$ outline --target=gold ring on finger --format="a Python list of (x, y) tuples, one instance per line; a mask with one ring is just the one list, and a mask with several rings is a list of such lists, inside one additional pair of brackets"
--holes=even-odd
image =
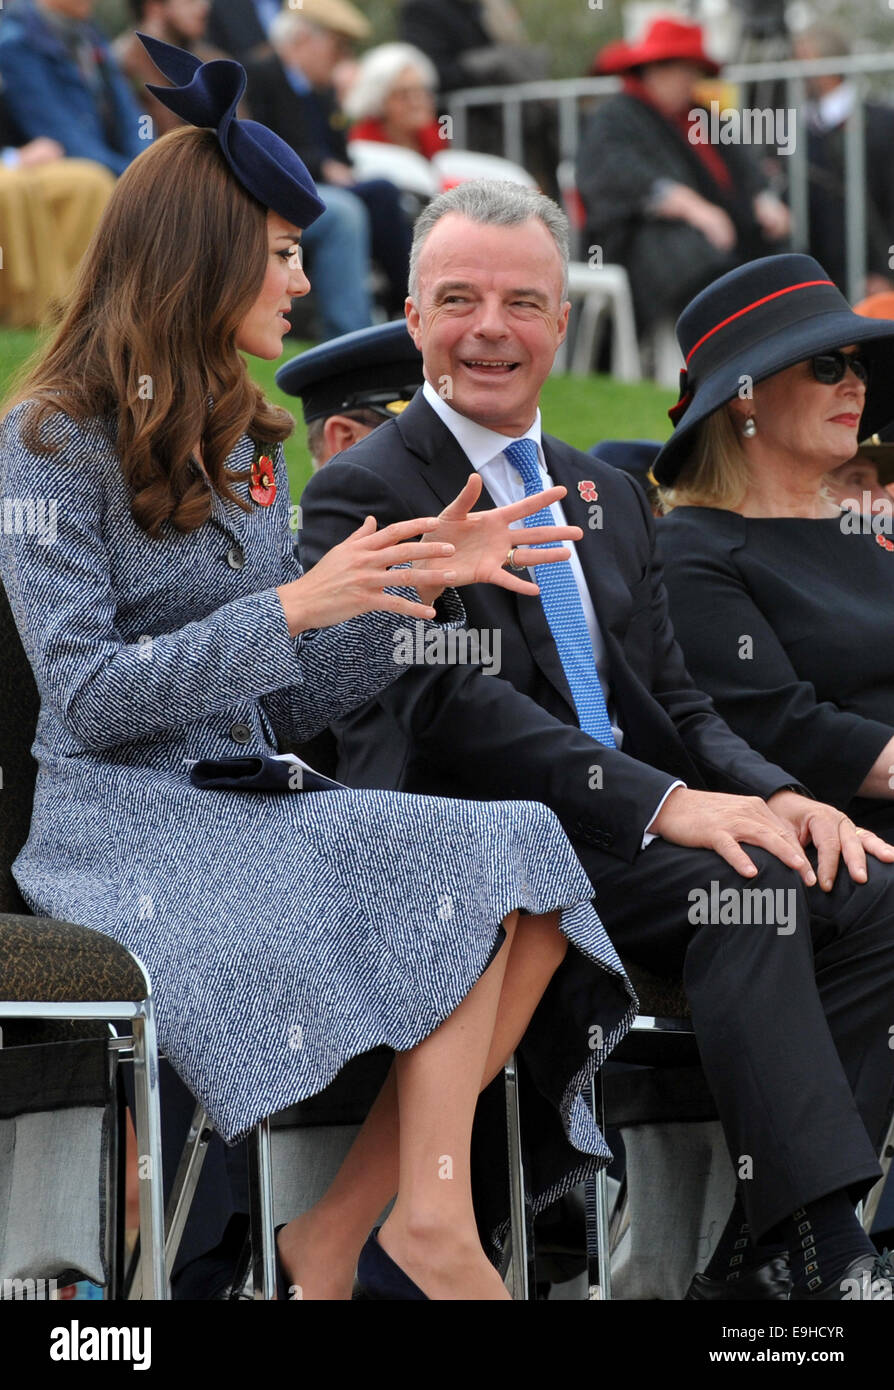
[(514, 546), (509, 550), (506, 563), (508, 564), (511, 569), (518, 572), (526, 568), (525, 566), (516, 564), (514, 558), (515, 553), (518, 548)]

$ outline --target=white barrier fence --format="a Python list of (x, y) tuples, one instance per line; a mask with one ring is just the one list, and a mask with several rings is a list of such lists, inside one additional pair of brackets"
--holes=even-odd
[[(743, 108), (756, 105), (750, 92), (783, 92), (783, 108), (801, 114), (807, 103), (807, 78), (827, 74), (843, 74), (854, 84), (857, 100), (844, 128), (845, 154), (845, 230), (849, 297), (854, 300), (861, 295), (866, 271), (865, 160), (865, 103), (870, 94), (887, 98), (883, 77), (894, 76), (894, 52), (802, 61), (791, 60), (729, 65), (723, 70), (723, 80), (740, 86)], [(445, 103), (452, 120), (452, 142), (461, 149), (466, 144), (469, 112), (482, 107), (499, 108), (504, 156), (518, 164), (525, 165), (524, 108), (532, 104), (553, 104), (557, 113), (559, 162), (576, 160), (584, 107), (619, 90), (621, 82), (613, 77), (534, 81), (516, 85), (468, 88), (450, 94)], [(792, 250), (805, 250), (807, 245), (808, 176), (806, 139), (796, 138), (783, 160), (793, 224)], [(775, 147), (774, 139), (766, 147)]]

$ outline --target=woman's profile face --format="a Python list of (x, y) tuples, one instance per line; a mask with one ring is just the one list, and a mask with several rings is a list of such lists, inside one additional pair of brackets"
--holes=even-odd
[[(736, 401), (739, 425), (749, 414), (754, 417), (762, 452), (770, 451), (783, 464), (800, 460), (816, 462), (818, 472), (834, 469), (853, 457), (857, 449), (860, 420), (865, 403), (866, 387), (850, 367), (837, 384), (824, 384), (815, 378), (810, 361), (803, 361), (755, 384), (752, 401)], [(839, 350), (847, 357), (857, 349), (852, 345)]]
[(236, 336), (236, 348), (263, 359), (273, 360), (281, 356), (283, 336), (291, 328), (286, 315), (291, 311), (291, 299), (308, 294), (310, 284), (300, 264), (300, 230), (273, 211), (267, 211), (268, 250), (266, 273), (259, 295), (241, 323)]

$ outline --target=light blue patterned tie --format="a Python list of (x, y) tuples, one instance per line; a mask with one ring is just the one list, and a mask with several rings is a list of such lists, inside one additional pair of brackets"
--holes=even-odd
[[(598, 677), (591, 640), (574, 574), (569, 561), (533, 567), (534, 580), (540, 587), (540, 597), (546, 618), (553, 635), (574, 700), (581, 729), (606, 746), (616, 747), (603, 691)], [(537, 447), (533, 439), (527, 438), (511, 443), (503, 452), (520, 475), (527, 497), (543, 490)], [(551, 526), (556, 523), (549, 509), (542, 509), (523, 521), (523, 526)], [(545, 546), (556, 547), (560, 542), (549, 542)]]

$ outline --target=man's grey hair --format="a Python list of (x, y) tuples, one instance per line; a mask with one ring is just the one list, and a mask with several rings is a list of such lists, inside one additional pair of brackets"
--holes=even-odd
[(409, 265), (409, 294), (418, 307), (418, 265), (423, 244), (438, 221), (449, 213), (457, 213), (481, 225), (517, 226), (533, 218), (541, 220), (552, 237), (560, 257), (563, 277), (561, 303), (567, 298), (568, 284), (569, 234), (567, 217), (553, 200), (535, 190), (513, 182), (496, 180), (472, 180), (458, 185), (435, 198), (423, 211), (415, 222)]

